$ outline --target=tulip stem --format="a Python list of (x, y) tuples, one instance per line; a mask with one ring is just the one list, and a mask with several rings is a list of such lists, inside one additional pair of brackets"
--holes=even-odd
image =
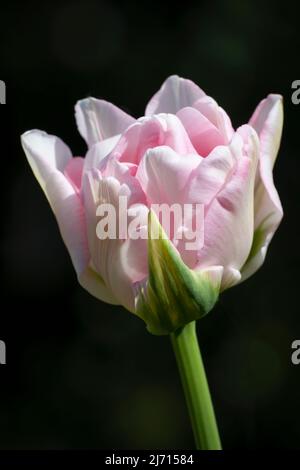
[(221, 450), (221, 445), (212, 402), (209, 389), (196, 334), (195, 322), (191, 322), (171, 334), (172, 343), (180, 374), (186, 400), (191, 422), (197, 449), (208, 450)]

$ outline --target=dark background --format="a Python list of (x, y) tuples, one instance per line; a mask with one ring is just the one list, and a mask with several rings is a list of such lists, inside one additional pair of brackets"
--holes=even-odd
[(0, 51), (0, 78), (7, 84), (7, 105), (0, 106), (1, 198), (1, 292), (0, 337), (7, 345), (7, 365), (0, 365), (0, 449), (149, 448), (193, 448), (193, 441), (169, 337), (154, 337), (147, 333), (143, 323), (120, 307), (106, 305), (89, 296), (78, 284), (68, 255), (47, 202), (27, 163), (18, 138), (26, 129), (39, 128), (59, 136), (70, 145), (75, 156), (84, 154), (85, 145), (76, 130), (72, 107), (78, 99), (91, 95), (111, 101), (137, 117), (143, 114), (146, 103), (167, 76), (174, 73), (192, 79), (227, 110), (235, 127), (247, 121), (257, 103), (270, 92), (282, 93), (285, 99), (285, 124), (282, 145), (275, 171), (275, 180), (285, 211), (285, 218), (271, 245), (266, 262), (257, 274), (243, 284), (224, 293), (214, 311), (198, 323), (198, 331), (224, 448), (300, 448), (300, 367), (291, 364), (291, 342), (300, 338), (299, 291), (299, 156), (300, 107), (291, 103), (291, 83), (299, 77), (299, 9), (296, 4), (244, 0), (184, 2), (177, 9), (175, 2), (87, 1), (61, 2), (13, 1), (1, 6)]

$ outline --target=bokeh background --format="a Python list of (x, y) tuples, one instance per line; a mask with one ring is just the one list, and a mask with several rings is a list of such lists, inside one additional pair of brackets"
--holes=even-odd
[(31, 172), (20, 146), (19, 135), (27, 129), (39, 128), (60, 136), (70, 145), (75, 155), (85, 154), (85, 144), (76, 130), (72, 108), (77, 100), (90, 95), (107, 99), (137, 117), (143, 114), (146, 103), (168, 75), (175, 73), (195, 81), (228, 111), (235, 126), (247, 121), (258, 102), (270, 92), (281, 93), (285, 99), (285, 124), (281, 150), (275, 171), (275, 179), (285, 210), (285, 218), (273, 241), (265, 264), (253, 278), (223, 294), (214, 311), (198, 323), (198, 331), (224, 447), (228, 449), (300, 448), (300, 367), (291, 364), (291, 342), (300, 337), (299, 292), (299, 153), (300, 107), (291, 103), (291, 83), (299, 77), (299, 9), (295, 3), (242, 0), (182, 2), (177, 8), (175, 2), (130, 2), (106, 0), (51, 2), (32, 1), (11, 1), (1, 5), (0, 50), (0, 79), (7, 83), (7, 105), (0, 106), (1, 166), (1, 291), (0, 338), (7, 344), (7, 366), (0, 366), (0, 449), (155, 448), (193, 448), (193, 440), (169, 338), (148, 335), (142, 322), (121, 308), (106, 305), (92, 298), (79, 286), (49, 206)]

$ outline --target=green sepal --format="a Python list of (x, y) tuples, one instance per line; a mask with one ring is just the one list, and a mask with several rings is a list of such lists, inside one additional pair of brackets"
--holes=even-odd
[(153, 334), (160, 335), (169, 334), (190, 322), (199, 319), (208, 313), (214, 306), (218, 298), (223, 269), (220, 265), (198, 271), (191, 270), (182, 260), (179, 254), (164, 232), (154, 212), (149, 211), (148, 222), (148, 261), (149, 275), (146, 284), (139, 285), (136, 300), (136, 314), (146, 322), (148, 331)]

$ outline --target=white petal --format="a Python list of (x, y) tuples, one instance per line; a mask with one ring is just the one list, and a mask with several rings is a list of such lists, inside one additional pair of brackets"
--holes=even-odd
[(271, 168), (273, 168), (276, 159), (280, 144), (283, 125), (283, 111), (282, 96), (273, 94), (272, 94), (260, 102), (252, 116), (249, 123), (256, 131), (260, 139), (261, 152), (264, 157), (269, 159), (271, 163)]
[[(258, 141), (256, 133), (253, 130), (248, 143), (249, 148), (247, 157), (242, 152), (237, 161), (235, 170), (223, 187), (213, 200), (208, 209), (204, 223), (204, 246), (199, 252), (199, 268), (216, 264), (224, 265), (224, 273), (222, 281), (222, 290), (229, 287), (234, 283), (238, 282), (240, 277), (238, 273), (244, 264), (247, 258), (251, 247), (253, 235), (254, 211), (254, 185), (258, 156)], [(237, 132), (235, 139), (242, 140)]]
[(206, 95), (197, 85), (190, 80), (181, 78), (176, 75), (172, 75), (166, 79), (158, 92), (150, 100), (146, 108), (146, 115), (162, 113), (170, 113), (175, 114), (182, 108), (188, 106), (192, 106), (196, 100)]
[(185, 128), (192, 143), (199, 155), (205, 157), (217, 146), (225, 144), (226, 142), (224, 137), (220, 131), (211, 121), (195, 108), (191, 107), (184, 107), (177, 114)]
[(259, 104), (250, 120), (250, 124), (256, 129), (260, 139), (260, 155), (259, 166), (257, 171), (255, 191), (255, 216), (253, 245), (249, 256), (242, 271), (242, 280), (246, 279), (259, 269), (264, 262), (268, 247), (271, 240), (283, 217), (283, 212), (281, 203), (273, 181), (273, 168), (278, 152), (282, 132), (283, 120), (283, 114), (282, 97), (279, 95), (270, 95)]
[(206, 96), (194, 102), (193, 107), (199, 111), (208, 119), (218, 128), (225, 139), (228, 144), (233, 137), (234, 131), (230, 119), (226, 112), (209, 96)]
[(120, 135), (116, 135), (116, 136), (103, 140), (91, 146), (86, 155), (84, 163), (84, 168), (83, 173), (93, 168), (99, 168), (100, 162), (111, 152), (118, 142), (120, 138)]
[(78, 275), (82, 273), (88, 264), (89, 260), (89, 254), (88, 250), (86, 232), (84, 211), (82, 205), (79, 195), (75, 191), (71, 184), (61, 172), (56, 171), (52, 173), (46, 183), (46, 191), (48, 195), (50, 204), (57, 220), (62, 237), (68, 249), (75, 269)]
[(80, 198), (73, 186), (64, 175), (63, 172), (71, 157), (71, 153), (68, 147), (58, 138), (40, 131), (29, 131), (21, 137), (23, 147), (28, 160), (33, 171), (46, 195), (58, 222), (62, 237), (68, 249), (75, 269), (78, 275), (86, 268), (89, 258), (85, 228), (84, 213)]
[(183, 204), (188, 201), (185, 200), (187, 183), (194, 169), (199, 165), (201, 159), (197, 154), (182, 155), (176, 152), (169, 147), (165, 146), (159, 146), (147, 151), (144, 155), (136, 173), (136, 177), (139, 181), (146, 195), (149, 203), (158, 204), (165, 203), (170, 204), (178, 203)]
[(88, 266), (81, 274), (78, 279), (82, 287), (95, 297), (107, 303), (115, 305), (119, 305), (120, 303), (114, 296), (108, 287), (107, 287), (102, 279), (95, 271), (92, 267)]
[(75, 107), (75, 115), (78, 128), (81, 135), (85, 140), (88, 146), (90, 147), (95, 143), (114, 136), (121, 133), (136, 120), (119, 108), (108, 102), (103, 100), (99, 100), (91, 97), (79, 101)]
[(111, 203), (115, 208), (118, 219), (119, 196), (127, 191), (130, 198), (130, 189), (125, 185), (121, 185), (114, 177), (102, 178), (100, 172), (94, 170), (86, 173), (84, 177), (83, 184), (84, 197), (88, 229), (89, 246), (93, 263), (97, 272), (103, 279), (107, 287), (113, 294), (120, 304), (124, 305), (128, 310), (134, 312), (134, 293), (133, 286), (135, 282), (139, 281), (146, 275), (145, 270), (147, 267), (147, 259), (146, 240), (123, 240), (118, 238), (118, 232), (116, 238), (99, 239), (96, 230), (97, 224), (99, 220), (96, 216), (96, 209), (102, 203)]
[(46, 181), (51, 173), (53, 171), (58, 170), (63, 172), (72, 156), (70, 149), (63, 141), (54, 135), (50, 135), (43, 131), (37, 130), (32, 130), (24, 133), (21, 137), (21, 142), (28, 161), (34, 174), (48, 198), (46, 191)]

